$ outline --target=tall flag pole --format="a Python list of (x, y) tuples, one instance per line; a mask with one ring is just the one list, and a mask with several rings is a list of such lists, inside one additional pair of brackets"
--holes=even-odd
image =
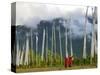
[(32, 28), (30, 34), (31, 32), (31, 54), (30, 52), (31, 56), (31, 63), (33, 63), (33, 39), (32, 32)]
[(29, 37), (28, 39), (29, 35), (27, 32), (26, 37), (26, 49), (25, 56), (25, 60), (24, 64), (27, 65), (29, 64), (29, 60), (28, 62), (29, 58), (28, 60), (29, 52)]
[[(71, 24), (69, 23), (70, 25), (70, 44), (71, 54), (71, 58), (73, 56), (73, 52), (72, 43), (72, 38), (71, 34), (72, 36)], [(72, 22), (71, 21), (71, 19), (69, 19), (69, 22)]]
[(44, 58), (44, 50), (45, 38), (45, 29), (43, 29), (43, 37), (42, 46), (42, 50), (41, 59), (43, 62)]
[(37, 54), (38, 50), (38, 34), (36, 32), (36, 66), (37, 64), (37, 60), (38, 60), (37, 56), (38, 52)]
[(91, 58), (90, 61), (92, 65), (92, 60), (94, 56), (94, 12), (92, 7), (92, 14), (93, 22), (92, 29), (92, 33), (91, 46)]
[(55, 30), (56, 30), (54, 25), (54, 44), (55, 54), (55, 61), (56, 59), (56, 31)]
[(68, 51), (67, 48), (68, 50), (67, 45), (67, 41), (68, 43), (67, 38), (67, 28), (66, 19), (63, 23), (63, 24), (65, 28), (65, 55), (67, 59), (68, 57)]
[(54, 31), (53, 29), (54, 35), (54, 52), (55, 50), (54, 54), (55, 52), (54, 58), (55, 56), (55, 62), (56, 60), (56, 34), (55, 23), (54, 24)]
[(86, 30), (87, 18), (88, 11), (88, 7), (87, 6), (85, 18), (84, 31), (84, 39), (83, 52), (83, 59), (86, 59)]
[(46, 26), (46, 64), (48, 61), (48, 28)]
[(92, 7), (92, 15), (93, 19), (92, 32), (92, 38), (91, 43), (92, 41), (91, 46), (91, 58), (90, 61), (92, 65), (93, 60), (92, 60), (94, 57), (97, 49), (96, 48), (96, 15), (97, 11), (95, 6), (93, 9)]
[(20, 65), (23, 65), (23, 61), (24, 51), (24, 45), (23, 43), (23, 48), (21, 54)]
[(54, 25), (52, 25), (52, 38), (51, 49), (51, 54), (50, 52), (51, 56), (51, 64), (52, 66), (53, 58), (53, 37)]
[(59, 38), (60, 50), (60, 59), (62, 65), (62, 51), (61, 40), (61, 30), (59, 25)]
[(95, 45), (94, 43), (95, 47), (95, 53), (97, 56), (97, 22), (96, 24), (97, 16), (97, 7), (94, 7), (94, 36), (95, 34), (94, 39), (94, 41)]

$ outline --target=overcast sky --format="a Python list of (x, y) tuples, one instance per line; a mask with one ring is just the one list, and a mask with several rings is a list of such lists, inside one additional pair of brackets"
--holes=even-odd
[[(87, 7), (85, 6), (81, 6), (67, 5), (63, 5), (55, 4), (57, 5), (51, 4), (37, 4), (33, 3), (29, 2), (31, 3), (21, 2), (17, 2), (16, 5), (16, 25), (26, 25), (33, 26), (35, 28), (40, 21), (41, 20), (50, 20), (54, 18), (61, 17), (62, 17), (66, 18), (71, 17), (72, 21), (71, 22), (71, 27), (75, 36), (82, 36), (83, 32), (82, 30), (84, 25), (85, 20), (85, 16)], [(87, 34), (91, 33), (92, 27), (91, 25), (93, 25), (87, 21)], [(88, 9), (88, 15), (91, 15), (92, 14), (91, 7)]]
[(51, 4), (37, 4), (29, 2), (30, 3), (24, 2), (17, 2), (16, 5), (16, 25), (20, 25), (21, 24), (22, 25), (29, 21), (29, 20), (34, 19), (35, 21), (41, 19), (47, 19), (45, 20), (50, 19), (51, 19), (55, 17), (62, 17), (62, 16), (66, 17), (68, 13), (76, 11), (79, 11), (79, 13), (84, 14), (86, 11), (86, 7), (84, 6), (73, 6), (69, 5), (71, 6), (67, 5), (59, 5), (55, 4), (57, 5)]

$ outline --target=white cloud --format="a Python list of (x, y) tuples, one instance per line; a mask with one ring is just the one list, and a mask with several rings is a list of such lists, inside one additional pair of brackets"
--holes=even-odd
[(75, 11), (76, 9), (80, 9), (84, 14), (84, 12), (86, 8), (87, 7), (81, 6), (71, 6), (67, 5), (69, 6), (65, 5), (58, 5), (50, 4), (52, 5), (48, 4), (37, 4), (31, 3), (21, 2), (17, 2), (16, 5), (16, 25), (22, 24), (20, 25), (22, 25), (26, 23), (29, 19), (33, 19), (35, 17), (36, 18), (37, 17), (41, 19), (51, 19), (55, 17), (59, 17), (64, 16), (69, 12)]
[[(69, 6), (65, 5), (58, 5), (50, 4), (52, 5), (48, 4), (38, 4), (30, 3), (22, 2), (18, 2), (16, 5), (16, 25), (23, 25), (25, 24), (29, 26), (33, 26), (35, 29), (37, 26), (37, 25), (40, 21), (41, 20), (46, 20), (55, 18), (59, 17), (63, 17), (66, 18), (71, 17), (72, 21), (71, 22), (71, 27), (73, 31), (73, 36), (77, 37), (79, 36), (83, 36), (83, 29), (84, 31), (83, 27), (84, 29), (83, 25), (84, 27), (85, 18), (86, 8), (88, 7), (84, 6), (74, 6), (70, 5), (72, 6), (67, 5)], [(91, 28), (91, 24), (87, 21), (87, 34), (90, 34), (92, 30)], [(93, 14), (91, 12), (91, 8), (89, 8), (88, 15), (89, 15)]]

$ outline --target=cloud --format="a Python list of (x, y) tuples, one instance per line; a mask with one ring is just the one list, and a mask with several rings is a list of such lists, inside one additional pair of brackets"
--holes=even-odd
[[(65, 18), (67, 20), (67, 22), (65, 22), (65, 24), (63, 23), (65, 28), (66, 27), (67, 29), (70, 29), (71, 28), (72, 31), (72, 36), (74, 40), (75, 38), (83, 38), (84, 35), (84, 26), (85, 26), (85, 13), (83, 13), (80, 9), (76, 9), (75, 11), (72, 11), (73, 12), (67, 13), (66, 17)], [(88, 39), (91, 39), (90, 33), (91, 34), (92, 31), (92, 24), (88, 21), (88, 19), (87, 19), (87, 23), (86, 23), (86, 34), (87, 34), (87, 37)], [(68, 32), (68, 36), (70, 33)], [(90, 14), (89, 14), (90, 15)], [(64, 22), (64, 21), (63, 21)]]
[(37, 18), (35, 17), (41, 18), (38, 20), (45, 19), (43, 20), (47, 19), (45, 20), (49, 19), (53, 19), (53, 18), (65, 16), (65, 14), (71, 11), (73, 11), (77, 9), (82, 9), (80, 10), (84, 11), (86, 7), (80, 6), (73, 6), (61, 5), (47, 4), (39, 4), (31, 3), (21, 2), (17, 2), (16, 5), (16, 25), (20, 25), (18, 24), (22, 25), (20, 24), (24, 25), (22, 24), (26, 23), (26, 21), (30, 20), (28, 19), (33, 19), (34, 17)]
[[(36, 4), (30, 3), (18, 2), (16, 5), (16, 25), (24, 25), (33, 26), (31, 27), (36, 28), (38, 23), (42, 20), (51, 20), (58, 17), (62, 17), (66, 19), (67, 20), (70, 16), (71, 20), (70, 24), (71, 26), (73, 36), (72, 34), (72, 36), (78, 38), (76, 37), (80, 37), (80, 38), (84, 36), (83, 31), (84, 31), (84, 27), (85, 17), (86, 7), (84, 6), (74, 6), (60, 5), (56, 5), (50, 4), (52, 5), (46, 4)], [(90, 34), (92, 30), (92, 25), (88, 20), (87, 22), (87, 28), (86, 26), (87, 30), (87, 35), (91, 35)], [(89, 13), (88, 13), (90, 17), (91, 11), (89, 8)], [(68, 26), (67, 26), (68, 28), (70, 27)], [(90, 39), (90, 36), (89, 37)]]

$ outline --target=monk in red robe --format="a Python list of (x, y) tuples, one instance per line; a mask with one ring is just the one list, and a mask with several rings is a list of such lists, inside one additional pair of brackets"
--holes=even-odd
[(73, 56), (69, 56), (67, 59), (65, 56), (65, 69), (67, 67), (71, 67), (73, 62)]

